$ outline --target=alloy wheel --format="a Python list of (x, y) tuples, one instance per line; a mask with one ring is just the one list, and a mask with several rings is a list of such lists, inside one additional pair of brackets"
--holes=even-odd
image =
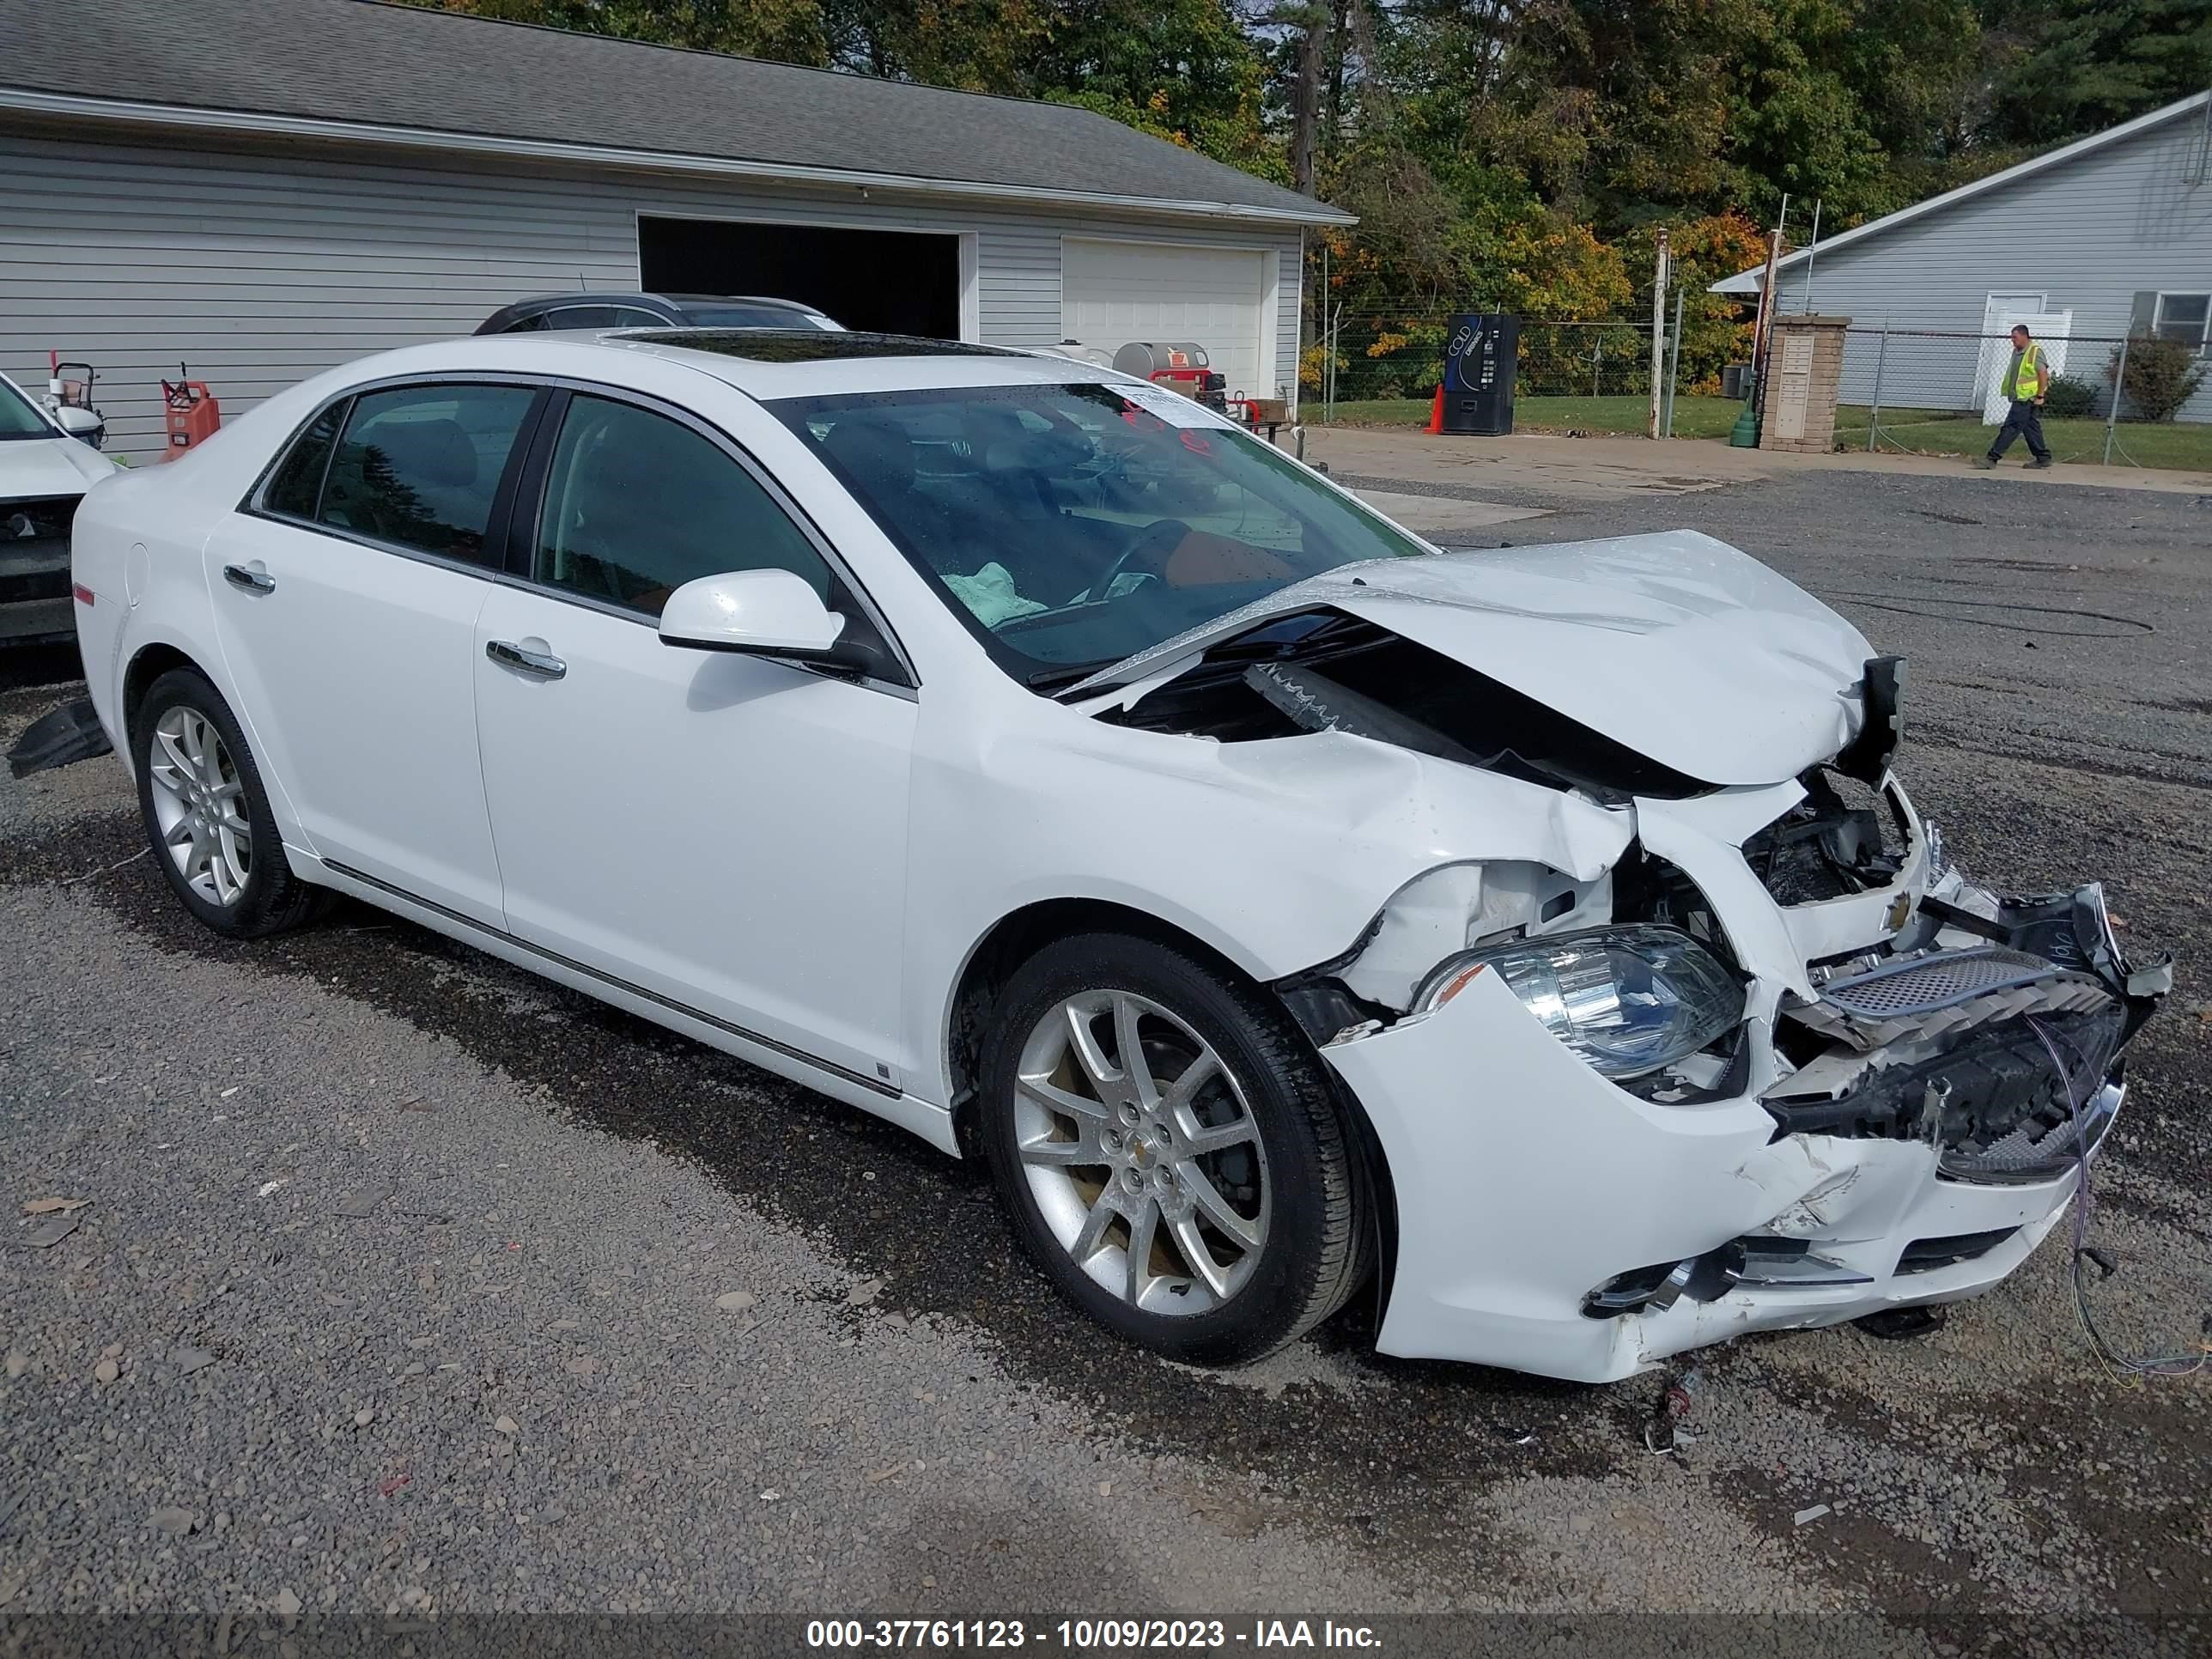
[(209, 902), (223, 908), (236, 903), (252, 872), (252, 834), (246, 810), (243, 781), (219, 731), (204, 713), (186, 703), (164, 711), (155, 726), (148, 763), (153, 805), (162, 847), (191, 889)]
[(1265, 1149), (1243, 1085), (1210, 1043), (1167, 1007), (1131, 992), (1101, 990), (1065, 998), (1036, 1023), (1024, 1046), (1017, 1079), (1013, 1129), (1023, 1171), (1048, 1230), (1089, 1278), (1135, 1308), (1160, 1315), (1194, 1315), (1221, 1305), (1248, 1281), (1267, 1245), (1272, 1194)]

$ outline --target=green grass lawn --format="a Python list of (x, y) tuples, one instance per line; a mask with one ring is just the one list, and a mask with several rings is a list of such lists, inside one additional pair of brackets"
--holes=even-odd
[[(2132, 423), (2123, 421), (2115, 429), (2112, 464), (2153, 468), (2212, 471), (2212, 427), (2203, 423)], [(1881, 413), (1879, 449), (1966, 456), (1985, 453), (1996, 430), (1971, 418), (1944, 411), (1885, 409)], [(2044, 435), (2054, 456), (2061, 462), (2100, 463), (2105, 455), (2106, 424), (2100, 419), (2046, 419), (2043, 422)], [(1846, 447), (1865, 447), (1868, 410), (1846, 405), (1838, 410), (1837, 441)], [(2025, 446), (2016, 439), (2008, 453), (2008, 460), (2027, 459)]]
[[(1639, 434), (1648, 430), (1649, 399), (1644, 394), (1596, 397), (1517, 397), (1515, 404), (1515, 429), (1547, 433), (1583, 432), (1609, 434)], [(1742, 405), (1733, 399), (1683, 397), (1676, 400), (1674, 432), (1677, 437), (1725, 437)], [(1430, 399), (1391, 399), (1338, 404), (1335, 424), (1355, 426), (1425, 425), (1431, 415)], [(1305, 408), (1315, 407), (1310, 398)]]
[[(1519, 397), (1515, 403), (1515, 429), (1529, 432), (1640, 434), (1647, 429), (1650, 402), (1642, 395), (1595, 397)], [(1985, 451), (1995, 430), (1955, 412), (1919, 409), (1885, 409), (1881, 413), (1880, 449), (1968, 457)], [(2123, 424), (2118, 428), (2112, 459), (2114, 465), (2212, 471), (2212, 425), (2199, 423)], [(1734, 399), (1681, 396), (1675, 401), (1674, 434), (1678, 438), (1726, 439), (1742, 406)], [(2101, 420), (2045, 418), (2043, 428), (2054, 455), (2063, 462), (2098, 462), (2103, 457), (2105, 429)], [(1335, 424), (1368, 427), (1424, 425), (1431, 404), (1425, 399), (1393, 399), (1339, 404)], [(1838, 447), (1856, 449), (1866, 447), (1869, 411), (1864, 406), (1841, 406), (1835, 433)], [(2024, 447), (2015, 442), (2013, 452), (2025, 460)]]

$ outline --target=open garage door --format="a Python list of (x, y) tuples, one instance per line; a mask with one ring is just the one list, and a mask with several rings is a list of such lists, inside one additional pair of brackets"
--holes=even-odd
[(1231, 393), (1273, 398), (1278, 376), (1273, 359), (1275, 257), (1273, 252), (1069, 238), (1062, 240), (1061, 319), (1065, 337), (1111, 350), (1129, 341), (1193, 341), (1204, 347)]
[(641, 217), (639, 222), (641, 286), (647, 293), (772, 296), (810, 304), (851, 329), (953, 339), (959, 337), (959, 235), (775, 223)]

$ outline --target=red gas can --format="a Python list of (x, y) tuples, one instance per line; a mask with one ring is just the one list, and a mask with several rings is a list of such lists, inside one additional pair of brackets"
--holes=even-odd
[[(173, 459), (214, 434), (221, 426), (220, 405), (205, 382), (182, 378), (177, 383), (161, 382), (166, 413), (167, 444), (164, 459)], [(180, 375), (185, 372), (180, 364)]]

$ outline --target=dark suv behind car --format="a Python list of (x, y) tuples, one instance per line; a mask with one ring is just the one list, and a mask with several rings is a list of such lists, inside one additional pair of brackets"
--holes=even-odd
[(820, 330), (842, 331), (842, 325), (816, 309), (797, 302), (769, 297), (618, 293), (570, 293), (531, 297), (501, 308), (477, 328), (477, 334), (531, 331), (673, 326), (732, 329)]

